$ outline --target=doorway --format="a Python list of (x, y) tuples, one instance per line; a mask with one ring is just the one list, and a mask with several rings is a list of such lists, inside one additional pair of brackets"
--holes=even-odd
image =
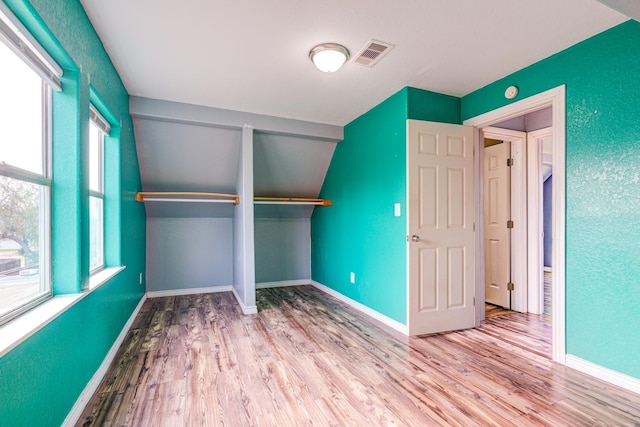
[(527, 253), (528, 224), (527, 219), (527, 167), (526, 146), (527, 134), (521, 131), (502, 128), (498, 124), (491, 127), (481, 128), (481, 135), (484, 159), (483, 164), (483, 193), (485, 281), (485, 302), (519, 312), (528, 312), (527, 275), (529, 259)]
[[(552, 155), (554, 168), (552, 181), (553, 195), (552, 229), (553, 235), (552, 260), (553, 264), (552, 277), (552, 291), (553, 295), (552, 312), (553, 319), (552, 330), (552, 359), (564, 365), (566, 356), (565, 331), (565, 172), (565, 86), (555, 88), (467, 120), (463, 123), (481, 129), (546, 108), (551, 107), (553, 151)], [(484, 158), (479, 130), (476, 135), (476, 167), (476, 200), (480, 200), (483, 193), (482, 167)], [(482, 203), (476, 203), (476, 214), (478, 230), (476, 244), (477, 259), (484, 260), (484, 215)], [(483, 302), (485, 297), (484, 280), (485, 271), (484, 262), (477, 262), (476, 267), (476, 296)], [(476, 304), (476, 325), (479, 326), (485, 315), (484, 304)]]
[(550, 288), (545, 288), (543, 265), (548, 267), (546, 283), (550, 283), (551, 249), (551, 204), (549, 199), (552, 194), (551, 182), (552, 162), (552, 109), (548, 107), (520, 117), (482, 129), (481, 134), (484, 157), (483, 199), (485, 266), (485, 302), (519, 312), (543, 315), (545, 306), (549, 308)]

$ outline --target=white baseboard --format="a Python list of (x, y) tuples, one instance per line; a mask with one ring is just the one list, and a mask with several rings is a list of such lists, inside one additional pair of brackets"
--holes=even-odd
[(301, 279), (299, 280), (291, 280), (271, 282), (264, 282), (256, 283), (256, 289), (274, 288), (279, 287), (297, 286), (306, 285), (311, 285), (311, 279)]
[(146, 294), (148, 298), (152, 298), (174, 296), (190, 295), (199, 294), (203, 294), (221, 292), (227, 292), (232, 290), (232, 286), (216, 286), (212, 287), (194, 288), (179, 289), (156, 291), (148, 291)]
[(567, 354), (566, 357), (566, 366), (574, 369), (627, 390), (640, 394), (640, 379), (626, 375), (621, 373), (584, 360), (575, 356)]
[(246, 306), (241, 299), (235, 289), (235, 288), (232, 287), (232, 291), (240, 307), (245, 315), (256, 314), (258, 313), (256, 305), (250, 306)]
[(318, 282), (312, 280), (311, 285), (322, 291), (347, 304), (356, 309), (405, 335), (409, 336), (408, 326), (386, 316), (352, 299)]
[(63, 427), (72, 426), (76, 424), (89, 401), (97, 389), (116, 355), (135, 319), (147, 298), (146, 293), (141, 299), (108, 352), (103, 361), (86, 386), (78, 398), (62, 424)]

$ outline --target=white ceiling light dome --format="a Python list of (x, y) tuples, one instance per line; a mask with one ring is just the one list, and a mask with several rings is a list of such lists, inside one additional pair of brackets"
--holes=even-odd
[(309, 57), (317, 68), (322, 71), (327, 73), (334, 72), (340, 69), (345, 62), (349, 59), (349, 52), (345, 46), (333, 43), (324, 43), (313, 47), (309, 53)]

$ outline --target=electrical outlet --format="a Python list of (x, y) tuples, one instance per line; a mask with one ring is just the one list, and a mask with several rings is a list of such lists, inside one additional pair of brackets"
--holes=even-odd
[(352, 272), (350, 274), (350, 283), (355, 284), (355, 274), (356, 273)]
[(396, 217), (400, 217), (401, 215), (401, 204), (399, 203), (395, 203), (394, 206), (394, 216)]
[(144, 273), (140, 272), (139, 277), (139, 284), (142, 285), (143, 283), (143, 274)]

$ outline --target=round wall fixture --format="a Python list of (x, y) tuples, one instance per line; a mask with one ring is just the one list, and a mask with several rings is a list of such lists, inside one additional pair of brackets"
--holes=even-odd
[(505, 91), (504, 95), (506, 99), (511, 99), (515, 98), (518, 94), (519, 91), (517, 86), (509, 86)]
[(334, 72), (341, 68), (344, 63), (349, 59), (349, 51), (344, 46), (333, 43), (324, 43), (313, 47), (309, 53), (309, 57), (317, 68), (322, 71), (327, 73)]

